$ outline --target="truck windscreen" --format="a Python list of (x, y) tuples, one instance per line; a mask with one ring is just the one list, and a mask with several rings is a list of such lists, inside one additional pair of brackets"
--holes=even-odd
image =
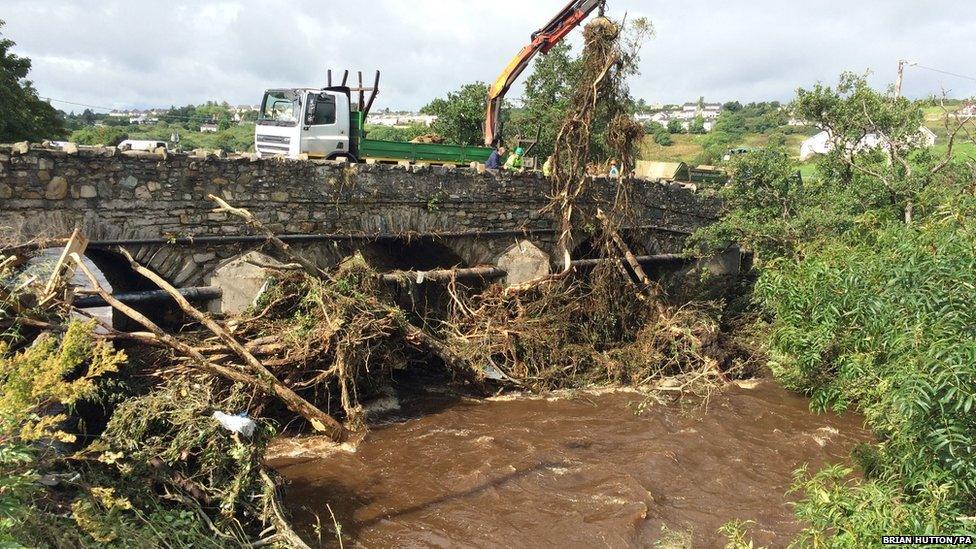
[(301, 113), (298, 94), (291, 91), (270, 91), (265, 94), (260, 117), (258, 123), (273, 125), (295, 125), (297, 122)]

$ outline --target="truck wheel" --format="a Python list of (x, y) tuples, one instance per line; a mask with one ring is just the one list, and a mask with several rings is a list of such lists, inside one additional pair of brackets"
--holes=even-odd
[(358, 163), (359, 161), (355, 156), (349, 153), (336, 153), (329, 156), (327, 160), (335, 160), (340, 158), (344, 158), (350, 163)]

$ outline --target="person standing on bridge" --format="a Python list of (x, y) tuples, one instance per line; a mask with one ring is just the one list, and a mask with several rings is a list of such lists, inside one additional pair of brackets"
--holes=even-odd
[(505, 145), (499, 145), (491, 154), (486, 162), (485, 169), (494, 170), (501, 170), (504, 165), (504, 157), (507, 151)]
[(542, 168), (542, 172), (544, 177), (548, 178), (552, 176), (554, 168), (555, 160), (555, 156), (550, 154), (547, 158)]

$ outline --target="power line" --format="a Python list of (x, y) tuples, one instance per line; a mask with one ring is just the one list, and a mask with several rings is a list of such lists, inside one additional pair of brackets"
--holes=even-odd
[(925, 66), (919, 64), (915, 64), (911, 66), (947, 75), (972, 81), (976, 81), (976, 77), (969, 76), (960, 74), (931, 67)]

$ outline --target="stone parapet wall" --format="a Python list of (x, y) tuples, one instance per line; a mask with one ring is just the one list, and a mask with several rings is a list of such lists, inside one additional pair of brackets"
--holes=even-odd
[[(22, 144), (0, 146), (0, 226), (6, 232), (21, 232), (27, 236), (61, 236), (80, 226), (92, 240), (103, 240), (246, 235), (249, 229), (224, 214), (211, 212), (215, 205), (206, 197), (212, 193), (236, 206), (245, 208), (281, 234), (352, 234), (356, 235), (494, 232), (530, 230), (553, 233), (552, 214), (543, 211), (550, 201), (551, 184), (537, 174), (493, 174), (467, 168), (344, 163), (340, 161), (262, 159), (252, 155), (221, 157), (212, 155), (134, 152), (101, 147), (71, 147), (67, 151)], [(681, 236), (713, 221), (718, 215), (719, 202), (676, 185), (635, 180), (629, 194), (634, 213), (631, 224)], [(515, 241), (511, 235), (498, 238), (500, 244), (489, 246), (472, 237), (454, 238), (451, 244), (468, 263), (491, 261), (499, 246)], [(191, 255), (216, 261), (227, 254), (196, 249), (186, 253), (169, 251), (166, 266), (171, 275), (201, 270), (189, 264)], [(581, 207), (609, 206), (615, 194), (614, 182), (597, 179)], [(552, 240), (540, 236), (539, 247), (546, 250)]]
[[(490, 174), (464, 168), (354, 164), (330, 161), (301, 161), (256, 158), (252, 156), (224, 158), (118, 151), (113, 148), (81, 148), (75, 154), (33, 147), (21, 155), (0, 144), (0, 223), (41, 223), (54, 212), (63, 215), (65, 222), (83, 223), (95, 238), (178, 235), (235, 234), (243, 229), (236, 223), (228, 223), (224, 215), (210, 213), (213, 206), (206, 195), (214, 194), (247, 209), (276, 230), (287, 233), (362, 233), (449, 232), (550, 227), (549, 217), (538, 214), (549, 202), (550, 184), (536, 174)], [(678, 230), (692, 230), (717, 214), (716, 204), (680, 187), (638, 181), (632, 194), (637, 208), (650, 210), (645, 220)], [(609, 192), (595, 192), (586, 201), (609, 201)], [(593, 188), (610, 192), (611, 183), (597, 180)]]

